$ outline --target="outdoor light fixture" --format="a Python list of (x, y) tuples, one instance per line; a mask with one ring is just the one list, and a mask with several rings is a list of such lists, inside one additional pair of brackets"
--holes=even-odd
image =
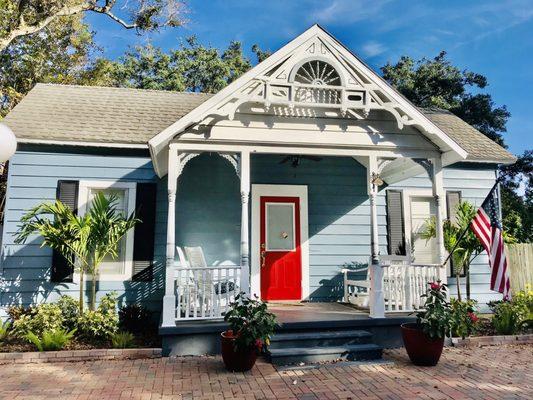
[(376, 173), (372, 173), (371, 183), (378, 186), (382, 186), (384, 183), (384, 182), (380, 176), (380, 175)]
[(5, 162), (14, 155), (17, 145), (16, 137), (12, 131), (7, 125), (0, 123), (0, 162)]

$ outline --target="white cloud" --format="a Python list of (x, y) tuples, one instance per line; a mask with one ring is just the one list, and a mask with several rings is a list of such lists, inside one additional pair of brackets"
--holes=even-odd
[(384, 53), (387, 49), (383, 44), (375, 41), (369, 41), (362, 46), (362, 52), (365, 56), (370, 58), (378, 55)]
[[(371, 1), (365, 0), (335, 0), (331, 2), (321, 2), (321, 7), (316, 9), (310, 13), (310, 18), (311, 22), (326, 23), (351, 23), (372, 18), (382, 11), (383, 6), (393, 0), (375, 0)], [(326, 7), (322, 6), (326, 3)]]

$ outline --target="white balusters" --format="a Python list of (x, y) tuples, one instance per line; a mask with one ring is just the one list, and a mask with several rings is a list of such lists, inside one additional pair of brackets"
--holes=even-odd
[(437, 265), (422, 265), (403, 263), (390, 263), (382, 265), (383, 271), (383, 286), (385, 309), (386, 312), (410, 312), (422, 308), (424, 304), (424, 300), (421, 296), (426, 293), (429, 282), (437, 281), (439, 279), (441, 266)]
[(200, 267), (194, 268), (188, 267), (176, 269), (176, 320), (187, 320), (218, 319), (223, 318), (224, 314), (228, 311), (229, 305), (240, 291), (241, 266), (215, 266), (211, 267)]

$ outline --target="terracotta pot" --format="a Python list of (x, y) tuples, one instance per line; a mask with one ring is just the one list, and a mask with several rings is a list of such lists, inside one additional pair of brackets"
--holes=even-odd
[(432, 340), (426, 337), (421, 328), (415, 323), (405, 323), (401, 325), (402, 336), (404, 344), (409, 357), (412, 363), (419, 366), (433, 366), (437, 365), (443, 350), (444, 342), (444, 338), (435, 340)]
[(256, 349), (252, 347), (248, 349), (240, 349), (235, 352), (235, 342), (236, 338), (233, 331), (229, 330), (221, 333), (221, 344), (222, 356), (226, 369), (235, 372), (242, 372), (250, 370), (255, 364), (257, 357), (257, 353)]

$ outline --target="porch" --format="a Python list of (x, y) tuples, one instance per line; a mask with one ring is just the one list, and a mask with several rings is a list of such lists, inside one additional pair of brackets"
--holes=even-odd
[[(324, 303), (328, 301), (338, 308), (334, 312), (326, 307), (305, 312), (313, 308), (309, 303), (297, 313), (284, 306), (279, 309), (280, 315), (300, 320), (306, 316), (319, 323), (323, 314), (329, 322), (335, 314), (340, 320), (378, 318), (385, 318), (393, 314), (409, 312), (420, 305), (420, 296), (429, 280), (446, 279), (445, 269), (436, 263), (413, 264), (408, 257), (392, 257), (385, 255), (389, 251), (383, 186), (396, 183), (390, 176), (407, 170), (412, 174), (425, 173), (428, 185), (425, 195), (435, 202), (437, 222), (441, 227), (445, 206), (442, 200), (442, 169), (439, 159), (383, 158), (372, 155), (352, 157), (325, 155), (317, 151), (312, 160), (300, 156), (298, 168), (282, 162), (288, 156), (281, 147), (278, 153), (257, 154), (202, 151), (202, 145), (196, 145), (197, 150), (180, 150), (181, 145), (173, 144), (175, 167), (169, 166), (169, 179), (166, 286), (163, 308), (162, 328), (172, 328), (179, 325), (190, 326), (194, 322), (222, 320), (230, 303), (240, 291), (271, 301), (284, 300)], [(297, 283), (301, 290), (296, 299), (292, 297), (274, 299), (267, 297), (262, 283), (268, 255), (264, 255), (265, 240), (261, 238), (261, 197), (271, 198), (276, 195), (297, 197), (300, 209), (300, 236), (298, 242), (301, 274)], [(222, 180), (220, 184), (232, 193), (226, 201), (234, 205), (239, 202), (240, 220), (219, 221), (227, 217), (216, 210), (217, 204), (203, 204), (198, 196), (204, 190), (201, 182), (209, 178), (198, 170), (208, 170)], [(231, 250), (237, 257), (237, 261), (221, 253), (225, 250), (218, 244), (236, 237), (237, 231), (216, 238), (210, 235), (210, 242), (197, 236), (200, 229), (217, 231), (217, 225), (228, 226), (240, 225), (240, 233)], [(207, 254), (205, 263), (192, 265), (185, 263), (183, 254), (178, 254), (180, 246), (201, 246)], [(195, 216), (207, 221), (194, 220), (195, 235), (187, 235), (183, 232), (191, 229), (191, 221), (186, 221), (193, 211), (183, 204), (193, 204), (204, 212)], [(365, 313), (336, 302), (357, 303), (367, 309)], [(443, 260), (442, 239), (438, 236), (436, 260)], [(235, 210), (219, 204), (226, 214), (237, 214)], [(230, 182), (214, 170), (223, 169)], [(189, 193), (194, 183), (195, 194)], [(340, 189), (343, 193), (329, 193)]]
[[(349, 333), (351, 338), (361, 333), (368, 335), (368, 341), (379, 348), (392, 348), (401, 346), (401, 333), (399, 328), (402, 323), (414, 321), (414, 317), (408, 313), (391, 313), (382, 318), (370, 318), (368, 311), (361, 310), (353, 305), (339, 302), (326, 302), (320, 303), (304, 302), (300, 303), (269, 303), (269, 308), (276, 316), (278, 326), (274, 337), (272, 341), (274, 345), (282, 340), (293, 342), (303, 338), (305, 344), (309, 343), (308, 348), (316, 348), (335, 345), (332, 341), (338, 340), (338, 334)], [(192, 355), (215, 354), (220, 353), (220, 333), (227, 329), (227, 324), (218, 318), (210, 320), (195, 320), (181, 321), (172, 327), (161, 327), (159, 331), (163, 344), (163, 354), (168, 355)], [(283, 355), (288, 354), (284, 345)], [(316, 341), (324, 341), (319, 346)]]

